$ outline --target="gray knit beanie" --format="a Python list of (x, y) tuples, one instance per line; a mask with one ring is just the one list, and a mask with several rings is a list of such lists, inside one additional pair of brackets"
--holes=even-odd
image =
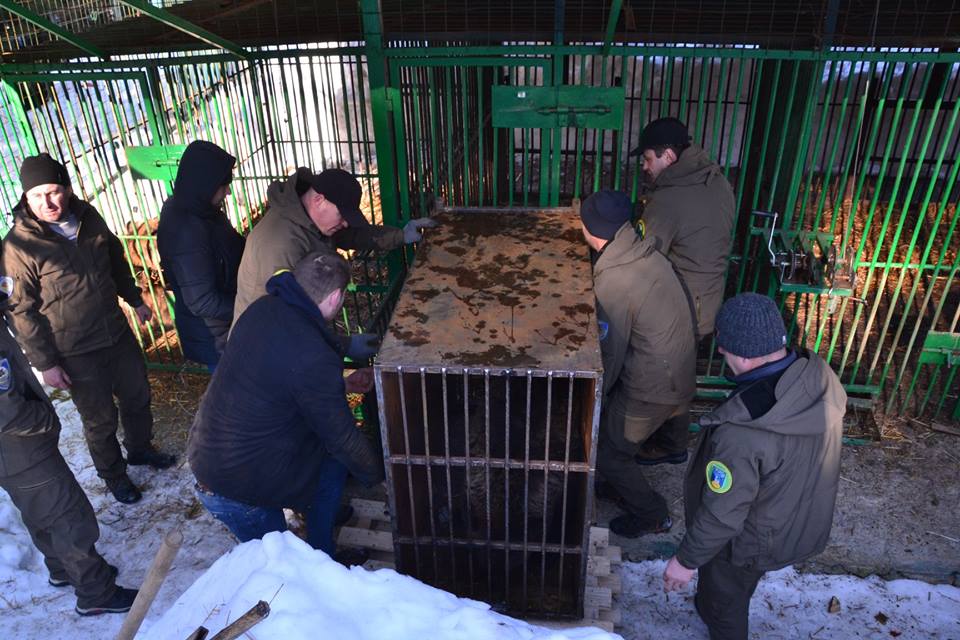
[(775, 302), (767, 296), (749, 292), (740, 294), (726, 301), (721, 308), (715, 321), (717, 344), (731, 354), (746, 358), (760, 357), (773, 353), (786, 346), (786, 329), (780, 312)]

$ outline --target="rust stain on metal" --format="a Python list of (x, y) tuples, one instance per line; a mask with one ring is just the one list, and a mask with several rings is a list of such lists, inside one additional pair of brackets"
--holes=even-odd
[(442, 226), (430, 230), (401, 293), (386, 337), (377, 360), (378, 365), (454, 366), (580, 371), (601, 370), (591, 269), (578, 218), (571, 210), (552, 209), (533, 212), (477, 212), (450, 210), (436, 216)]

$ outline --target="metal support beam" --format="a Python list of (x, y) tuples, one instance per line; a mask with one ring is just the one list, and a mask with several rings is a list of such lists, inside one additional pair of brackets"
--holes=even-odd
[(623, 4), (622, 0), (613, 0), (608, 18), (602, 52), (603, 55), (608, 55), (611, 47), (613, 35), (622, 9)]
[(243, 59), (251, 59), (251, 53), (241, 46), (202, 28), (194, 23), (163, 9), (154, 6), (146, 0), (118, 0), (123, 4), (133, 8), (153, 19), (215, 47), (231, 53)]
[(103, 59), (109, 58), (105, 52), (83, 39), (64, 29), (51, 21), (23, 6), (10, 0), (0, 0), (0, 7), (64, 41), (93, 56)]

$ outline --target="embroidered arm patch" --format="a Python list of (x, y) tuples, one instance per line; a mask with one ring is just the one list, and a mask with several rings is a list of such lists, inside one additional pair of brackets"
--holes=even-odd
[(706, 466), (706, 476), (707, 484), (711, 491), (721, 494), (726, 493), (732, 487), (733, 481), (732, 473), (726, 465), (716, 460), (710, 460)]

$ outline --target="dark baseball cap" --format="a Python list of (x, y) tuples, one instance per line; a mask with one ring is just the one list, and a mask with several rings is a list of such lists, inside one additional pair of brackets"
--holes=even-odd
[(635, 154), (642, 154), (645, 150), (660, 147), (671, 146), (683, 149), (690, 144), (690, 137), (686, 124), (676, 118), (668, 117), (654, 120), (644, 128), (640, 136), (640, 144), (630, 153)]
[(363, 226), (370, 224), (359, 209), (362, 195), (362, 187), (353, 174), (341, 169), (327, 169), (311, 177), (309, 181), (311, 187), (337, 206), (341, 215), (350, 227)]

